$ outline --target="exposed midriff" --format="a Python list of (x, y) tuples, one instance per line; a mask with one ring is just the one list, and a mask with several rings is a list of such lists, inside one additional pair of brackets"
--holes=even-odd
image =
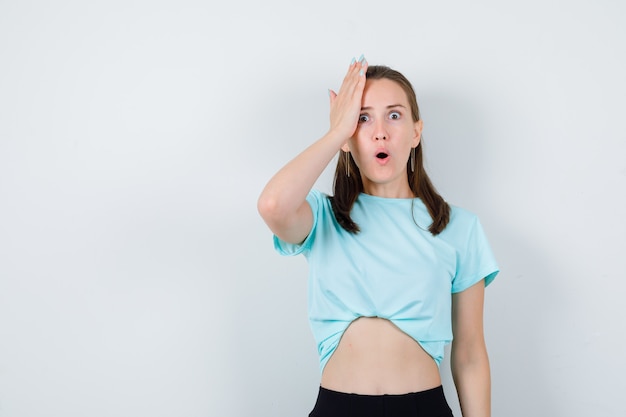
[(401, 394), (426, 390), (441, 385), (439, 369), (432, 357), (412, 338), (388, 320), (375, 317), (361, 317), (350, 324), (344, 333), (336, 349), (323, 370), (321, 382), (322, 387), (335, 391), (368, 395)]

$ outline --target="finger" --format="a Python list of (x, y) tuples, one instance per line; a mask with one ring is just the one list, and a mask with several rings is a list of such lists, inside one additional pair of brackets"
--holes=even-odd
[(359, 75), (357, 85), (356, 89), (357, 88), (361, 92), (364, 90), (367, 77), (366, 77), (368, 66), (367, 60), (366, 62), (365, 60), (359, 71)]
[(352, 95), (357, 87), (361, 75), (360, 73), (363, 68), (364, 57), (359, 61), (354, 60), (345, 76), (341, 86), (339, 90), (339, 94)]
[(352, 60), (350, 64), (347, 72), (344, 78), (343, 83), (344, 83), (354, 76), (358, 71), (359, 67), (361, 63), (364, 58), (362, 56), (358, 61), (354, 58), (352, 58)]
[(368, 64), (363, 56), (355, 65), (352, 69), (351, 73), (346, 81), (344, 90), (346, 95), (354, 97), (354, 95), (361, 96), (365, 87), (366, 75)]
[(355, 80), (357, 85), (361, 80), (361, 78), (365, 77), (366, 72), (368, 67), (368, 63), (364, 56), (362, 54), (359, 59), (355, 64), (352, 70), (353, 70), (353, 77)]
[(358, 78), (359, 83), (361, 81), (365, 78), (367, 70), (369, 65), (367, 60), (363, 57), (362, 57), (360, 61), (357, 62)]
[(358, 61), (353, 58), (338, 93), (331, 94), (329, 90), (331, 106), (335, 103), (337, 97), (341, 98), (340, 102), (356, 100), (360, 101), (365, 85), (365, 75), (368, 63), (362, 54)]

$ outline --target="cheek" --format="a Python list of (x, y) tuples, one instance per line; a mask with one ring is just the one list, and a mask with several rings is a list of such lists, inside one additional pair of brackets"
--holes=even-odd
[(361, 156), (363, 152), (363, 149), (361, 148), (355, 143), (350, 147), (353, 158), (357, 164), (359, 163)]
[(361, 139), (366, 136), (368, 135), (371, 130), (371, 126), (367, 124), (359, 124), (356, 129), (352, 138), (355, 139)]
[(349, 146), (352, 157), (356, 164), (360, 167), (363, 156), (369, 151), (366, 148), (363, 144), (363, 140), (359, 140), (358, 138), (353, 138), (348, 141)]
[(359, 149), (363, 149), (366, 143), (368, 142), (369, 134), (367, 131), (367, 128), (357, 128), (354, 134), (347, 142), (349, 146), (351, 151), (358, 153)]
[(408, 125), (400, 125), (394, 126), (393, 130), (392, 131), (396, 137), (400, 139), (400, 137), (403, 141), (412, 142), (415, 135), (415, 133), (411, 125), (406, 124)]

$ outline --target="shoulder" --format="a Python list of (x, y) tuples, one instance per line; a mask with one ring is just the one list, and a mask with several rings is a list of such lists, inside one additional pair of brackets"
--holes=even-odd
[(478, 216), (474, 212), (454, 205), (450, 205), (450, 220), (447, 226), (439, 235), (443, 238), (454, 238), (452, 239), (461, 238), (467, 235), (480, 224)]
[(451, 205), (451, 215), (450, 222), (440, 235), (442, 239), (454, 247), (458, 255), (457, 272), (453, 284), (453, 293), (463, 291), (481, 279), (485, 279), (485, 286), (492, 282), (499, 270), (498, 266), (484, 230), (478, 217), (474, 212)]
[(466, 223), (470, 223), (478, 219), (478, 216), (473, 212), (467, 209), (457, 206), (453, 205), (449, 205), (451, 210), (450, 211), (450, 218), (451, 222), (456, 222), (462, 224)]

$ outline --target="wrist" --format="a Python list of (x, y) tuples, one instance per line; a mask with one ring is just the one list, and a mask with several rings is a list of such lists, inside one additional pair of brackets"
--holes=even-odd
[(335, 144), (339, 148), (342, 146), (350, 139), (351, 135), (346, 133), (345, 132), (335, 128), (330, 128), (324, 136), (325, 139)]

